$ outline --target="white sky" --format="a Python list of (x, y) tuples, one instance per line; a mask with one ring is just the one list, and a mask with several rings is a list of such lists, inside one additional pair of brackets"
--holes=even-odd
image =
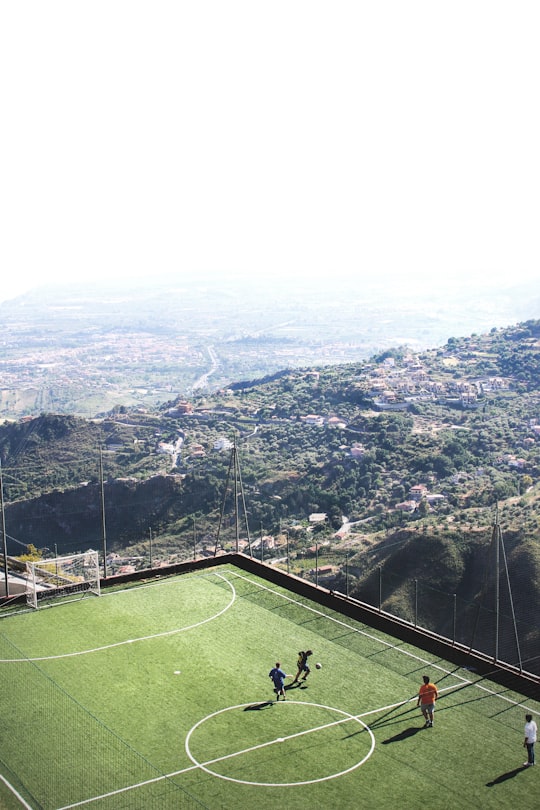
[(42, 282), (211, 271), (258, 274), (348, 274), (421, 279), (453, 276), (459, 280), (540, 278), (540, 24), (539, 1), (430, 0), (309, 0), (175, 0), (14, 0), (0, 5), (0, 267), (0, 301)]

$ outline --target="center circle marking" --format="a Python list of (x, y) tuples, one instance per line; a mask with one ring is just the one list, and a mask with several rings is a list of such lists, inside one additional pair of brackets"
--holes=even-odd
[[(337, 778), (353, 771), (365, 763), (370, 757), (375, 747), (375, 739), (370, 727), (358, 717), (343, 710), (321, 704), (298, 701), (288, 701), (280, 705), (284, 708), (292, 705), (311, 706), (337, 713), (360, 724), (368, 733), (371, 741), (370, 749), (362, 759), (350, 767), (336, 773), (314, 779), (292, 782), (267, 782), (243, 780), (227, 776), (213, 770), (206, 765), (198, 761), (191, 751), (189, 746), (190, 738), (197, 728), (207, 721), (220, 714), (238, 709), (243, 709), (253, 703), (246, 703), (228, 707), (217, 711), (203, 718), (192, 727), (186, 736), (185, 745), (186, 753), (193, 764), (212, 776), (228, 781), (246, 785), (266, 787), (289, 787), (313, 784)], [(212, 762), (224, 760), (237, 755), (233, 753), (211, 761)], [(284, 742), (283, 737), (276, 740), (269, 740), (267, 746), (276, 742)], [(259, 744), (256, 748), (262, 748)], [(244, 753), (249, 753), (249, 749)]]

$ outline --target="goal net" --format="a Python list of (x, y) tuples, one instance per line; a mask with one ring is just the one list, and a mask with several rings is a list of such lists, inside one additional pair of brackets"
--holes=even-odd
[(62, 557), (45, 559), (26, 563), (27, 574), (26, 597), (28, 605), (38, 608), (40, 602), (68, 597), (77, 598), (89, 594), (100, 595), (100, 576), (98, 551), (90, 551)]

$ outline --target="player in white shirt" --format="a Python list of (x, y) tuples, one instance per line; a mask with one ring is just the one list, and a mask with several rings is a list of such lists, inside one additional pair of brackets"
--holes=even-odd
[(537, 724), (533, 719), (531, 714), (527, 714), (525, 717), (526, 721), (524, 732), (525, 737), (523, 746), (527, 748), (528, 759), (527, 762), (523, 763), (523, 767), (529, 767), (535, 765), (535, 753), (534, 748), (537, 737)]

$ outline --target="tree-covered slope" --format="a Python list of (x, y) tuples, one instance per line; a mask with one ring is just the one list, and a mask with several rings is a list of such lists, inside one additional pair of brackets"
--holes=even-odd
[[(410, 582), (430, 583), (433, 598), (419, 609), (448, 632), (448, 609), (435, 593), (455, 594), (473, 624), (472, 606), (493, 587), (484, 579), (495, 516), (508, 542), (508, 569), (519, 588), (516, 603), (522, 615), (540, 609), (538, 584), (540, 523), (540, 320), (512, 327), (466, 338), (452, 338), (440, 349), (416, 354), (404, 346), (389, 350), (367, 362), (290, 370), (259, 379), (240, 381), (212, 396), (197, 395), (188, 402), (171, 402), (152, 412), (118, 408), (106, 418), (93, 421), (51, 414), (0, 426), (0, 449), (9, 553), (19, 554), (30, 544), (39, 549), (72, 550), (103, 546), (105, 532), (108, 549), (147, 559), (151, 537), (159, 559), (175, 559), (219, 544), (233, 548), (239, 536), (232, 505), (235, 490), (241, 510), (241, 539), (271, 535), (278, 544), (287, 540), (294, 572), (309, 577), (314, 543), (335, 566), (334, 584), (339, 584), (346, 552), (352, 592), (360, 596), (374, 590), (382, 568), (385, 575), (387, 608), (411, 605)], [(233, 445), (239, 469), (231, 468)], [(320, 523), (310, 519), (314, 514), (326, 516)]]

